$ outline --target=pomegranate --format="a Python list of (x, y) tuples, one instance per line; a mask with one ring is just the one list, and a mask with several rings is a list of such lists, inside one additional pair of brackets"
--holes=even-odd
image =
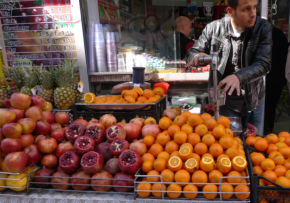
[(245, 137), (253, 136), (257, 136), (256, 135), (257, 130), (255, 126), (249, 123), (247, 123), (247, 131), (246, 129), (244, 136), (245, 134)]
[(70, 115), (68, 113), (64, 112), (56, 112), (54, 117), (55, 121), (55, 123), (59, 123), (60, 125), (64, 126), (68, 124), (70, 120)]
[(86, 173), (82, 170), (80, 170), (78, 171), (72, 175), (70, 181), (71, 185), (74, 190), (84, 190), (89, 189), (90, 179), (90, 175)]
[(116, 139), (118, 140), (114, 140), (110, 145), (109, 151), (110, 149), (110, 151), (113, 155), (118, 157), (122, 152), (129, 148), (129, 144), (127, 140), (120, 139)]
[[(114, 188), (117, 192), (128, 192), (132, 190), (133, 190), (134, 186), (134, 175), (122, 172), (118, 173), (114, 176), (113, 184)], [(125, 187), (126, 186), (128, 187)]]
[(87, 128), (100, 122), (98, 121), (100, 120), (98, 120), (94, 118), (92, 118), (88, 123)]
[(53, 153), (57, 147), (57, 141), (53, 138), (49, 137), (45, 139), (38, 142), (38, 148), (41, 153), (47, 153), (45, 154)]
[(104, 124), (105, 129), (106, 129), (111, 126), (116, 124), (117, 123), (117, 119), (111, 114), (105, 114), (102, 116), (101, 117), (99, 121), (103, 126)]
[[(51, 178), (51, 186), (56, 189), (63, 190), (65, 190), (69, 189), (70, 185), (69, 184), (69, 175), (64, 172), (60, 171), (58, 171), (54, 173)], [(58, 184), (53, 184), (56, 183)]]
[(145, 137), (146, 135), (150, 135), (154, 137), (156, 139), (158, 134), (161, 133), (161, 129), (160, 129), (158, 124), (150, 124), (152, 123), (145, 125), (142, 129), (142, 137)]
[(77, 138), (74, 144), (74, 146), (75, 152), (79, 154), (80, 155), (84, 154), (90, 151), (93, 151), (95, 146), (95, 141), (91, 138), (88, 136), (84, 136)]
[(87, 121), (82, 118), (84, 117), (80, 117), (80, 118), (73, 121), (73, 123), (80, 123), (84, 125), (86, 128), (88, 124), (88, 122)]
[(167, 117), (171, 119), (172, 120), (174, 120), (177, 115), (178, 115), (176, 111), (173, 109), (165, 109), (162, 113), (162, 117)]
[(38, 164), (42, 157), (42, 155), (38, 149), (38, 146), (36, 144), (32, 144), (28, 146), (23, 149), (23, 150), (28, 156), (28, 160), (27, 165), (36, 164)]
[(125, 139), (126, 137), (126, 132), (124, 128), (120, 125), (113, 125), (109, 127), (108, 127), (106, 131), (106, 136), (108, 141), (111, 142), (117, 139)]
[(73, 143), (74, 143), (76, 139), (84, 134), (85, 128), (85, 127), (82, 123), (76, 122), (77, 123), (73, 123), (66, 128), (65, 135), (67, 139), (68, 140)]
[(28, 155), (24, 152), (12, 152), (8, 154), (7, 155), (4, 160), (4, 162), (9, 172), (16, 173), (18, 173), (24, 170), (27, 165), (28, 161)]
[(142, 128), (144, 126), (144, 122), (145, 120), (144, 119), (137, 116), (135, 116), (137, 117), (132, 119), (128, 122), (130, 123), (134, 123), (138, 125)]
[(86, 135), (93, 139), (94, 140), (96, 144), (101, 143), (105, 138), (105, 130), (100, 126), (96, 124), (92, 125), (88, 128), (86, 129), (85, 134)]
[(142, 159), (140, 157), (138, 153), (132, 150), (126, 150), (120, 155), (119, 160), (119, 168), (120, 168), (122, 172), (133, 174), (135, 174), (137, 170), (138, 170), (142, 163)]
[(56, 155), (52, 154), (47, 154), (43, 156), (41, 160), (41, 165), (47, 168), (51, 168), (51, 169), (55, 168), (58, 164), (58, 157), (57, 159)]
[(53, 131), (52, 131), (50, 135), (50, 137), (54, 138), (57, 142), (58, 143), (60, 143), (66, 140), (65, 135), (65, 131), (62, 129), (57, 129)]
[(62, 126), (58, 123), (52, 123), (51, 126), (51, 132), (52, 132), (58, 129), (63, 129), (64, 130), (64, 128), (62, 128)]
[(84, 154), (81, 159), (81, 164), (83, 171), (89, 174), (93, 174), (98, 172), (103, 168), (104, 160), (102, 155), (96, 152), (92, 151), (91, 151)]
[(96, 146), (94, 150), (95, 151), (99, 153), (103, 156), (104, 160), (104, 162), (106, 162), (111, 158), (113, 158), (113, 153), (112, 155), (109, 149), (110, 147), (110, 143), (108, 142), (103, 142), (97, 145)]
[(103, 170), (98, 173), (97, 173), (92, 176), (91, 185), (92, 189), (96, 191), (109, 191), (111, 188), (113, 176), (111, 174), (104, 170)]
[(70, 152), (65, 152), (59, 159), (59, 163), (61, 170), (65, 172), (66, 173), (71, 174), (75, 172), (79, 167), (80, 157), (75, 152), (69, 151)]
[(66, 152), (70, 151), (74, 151), (74, 147), (71, 142), (67, 141), (65, 141), (59, 144), (58, 145), (56, 149), (55, 154), (58, 158), (62, 156), (61, 155), (65, 153)]
[(117, 123), (117, 125), (125, 126), (124, 125), (126, 124), (126, 120), (124, 118), (123, 120)]
[(147, 151), (147, 147), (146, 146), (143, 142), (139, 140), (137, 140), (133, 141), (129, 146), (129, 149), (132, 150), (136, 151), (140, 156), (140, 157), (144, 155)]
[(111, 158), (111, 159), (107, 161), (106, 165), (104, 166), (104, 170), (108, 171), (110, 174), (114, 175), (122, 171), (120, 170), (119, 165), (119, 159), (117, 158)]
[(134, 140), (139, 138), (141, 135), (141, 127), (138, 125), (134, 123), (128, 123), (123, 126), (126, 132), (126, 140), (128, 140), (130, 142)]
[(4, 139), (3, 139), (0, 146), (2, 151), (7, 154), (13, 152), (17, 152), (21, 150), (22, 146), (21, 140), (19, 139), (6, 138)]
[(38, 170), (35, 174), (33, 178), (33, 182), (35, 183), (36, 187), (41, 188), (46, 188), (50, 186), (51, 185), (46, 183), (50, 182), (50, 178), (54, 172), (54, 170), (45, 168), (44, 166), (42, 169)]
[[(42, 121), (37, 121), (36, 124), (34, 131), (35, 134), (40, 135), (40, 134), (45, 135), (50, 135), (51, 131), (51, 125), (49, 123)], [(22, 120), (21, 118), (20, 120)]]

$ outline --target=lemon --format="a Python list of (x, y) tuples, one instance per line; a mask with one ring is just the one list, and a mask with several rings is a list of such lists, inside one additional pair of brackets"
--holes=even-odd
[(6, 182), (5, 178), (7, 178), (7, 175), (5, 174), (0, 174), (0, 191), (7, 189), (6, 188)]
[[(11, 190), (18, 191), (22, 191), (26, 189), (27, 187), (27, 174), (23, 173), (21, 173), (17, 175), (10, 175), (6, 178), (9, 179), (16, 179), (14, 180), (6, 180), (6, 183), (7, 187), (11, 189)], [(15, 188), (10, 188), (10, 187), (14, 187)]]

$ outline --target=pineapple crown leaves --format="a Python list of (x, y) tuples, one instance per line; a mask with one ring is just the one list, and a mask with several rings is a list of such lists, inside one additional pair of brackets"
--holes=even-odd
[(43, 88), (48, 89), (54, 89), (56, 85), (55, 83), (55, 79), (53, 75), (53, 71), (54, 70), (50, 69), (46, 71), (42, 71), (41, 76), (40, 74), (41, 80), (41, 84)]
[(38, 71), (39, 73), (39, 68), (37, 67), (24, 67), (23, 70), (25, 72), (25, 76), (24, 80), (25, 86), (29, 87), (30, 88), (34, 88), (37, 84), (41, 83), (39, 81), (39, 76)]
[[(9, 68), (5, 68), (4, 74), (5, 76), (13, 79), (15, 83), (15, 86), (19, 89), (24, 86), (25, 80), (25, 73), (22, 68), (18, 67), (19, 68), (13, 67), (7, 67)], [(9, 72), (6, 72), (7, 71)]]
[(54, 73), (53, 71), (53, 76), (58, 87), (65, 87), (73, 85), (76, 81), (78, 74), (79, 68), (80, 67), (76, 66), (77, 60), (64, 59), (66, 60), (62, 61), (62, 64), (55, 68)]

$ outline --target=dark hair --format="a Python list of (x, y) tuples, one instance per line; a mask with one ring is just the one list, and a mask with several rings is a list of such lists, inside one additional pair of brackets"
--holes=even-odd
[(238, 5), (239, 1), (239, 0), (228, 0), (228, 7), (230, 7), (234, 9), (235, 11)]

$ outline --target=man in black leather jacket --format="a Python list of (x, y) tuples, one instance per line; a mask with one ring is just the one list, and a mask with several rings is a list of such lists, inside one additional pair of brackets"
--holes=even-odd
[[(222, 89), (222, 93), (226, 94), (226, 105), (220, 107), (220, 115), (241, 117), (244, 129), (248, 122), (256, 126), (258, 130), (257, 134), (263, 135), (263, 116), (265, 89), (264, 77), (270, 70), (271, 65), (272, 33), (272, 27), (269, 22), (256, 16), (257, 0), (228, 0), (228, 4), (227, 13), (230, 17), (225, 17), (219, 20), (214, 21), (206, 26), (202, 34), (199, 39), (187, 54), (187, 62), (189, 66), (196, 65), (199, 57), (207, 56), (213, 52), (213, 44), (217, 44), (219, 61), (218, 68), (218, 89)], [(212, 74), (209, 79), (209, 86), (212, 87)]]

